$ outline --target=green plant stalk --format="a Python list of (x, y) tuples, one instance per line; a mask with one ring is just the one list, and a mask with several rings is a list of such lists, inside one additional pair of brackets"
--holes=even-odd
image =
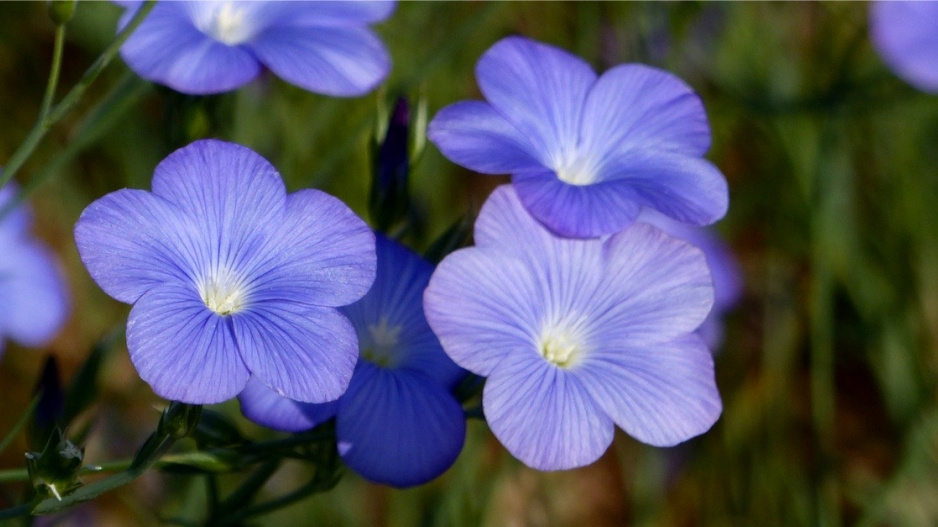
[[(15, 175), (45, 136), (49, 129), (74, 107), (91, 84), (103, 70), (114, 58), (123, 44), (142, 22), (154, 7), (156, 0), (146, 0), (122, 31), (118, 34), (116, 38), (87, 70), (81, 79), (63, 98), (58, 104), (46, 109), (44, 116), (42, 110), (39, 118), (24, 140), (12, 155), (0, 176), (0, 187), (6, 185)], [(47, 86), (46, 98), (50, 93), (54, 94), (55, 88), (52, 84), (57, 82), (58, 72), (50, 76), (50, 86)], [(58, 70), (57, 66), (53, 63), (53, 70)]]
[(39, 121), (44, 121), (48, 115), (53, 102), (58, 82), (61, 66), (64, 47), (65, 33), (66, 25), (61, 25), (56, 28), (54, 43), (53, 57), (45, 93), (41, 105), (39, 115)]

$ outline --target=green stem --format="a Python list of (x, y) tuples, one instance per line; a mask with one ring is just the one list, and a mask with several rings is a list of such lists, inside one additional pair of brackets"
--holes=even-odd
[(45, 121), (53, 102), (58, 82), (64, 48), (65, 32), (65, 24), (57, 26), (55, 34), (53, 56), (49, 78), (43, 100), (41, 104), (39, 115), (39, 121)]
[(147, 0), (134, 15), (127, 25), (84, 74), (82, 78), (63, 98), (58, 104), (48, 110), (45, 116), (41, 116), (20, 145), (11, 157), (0, 176), (0, 188), (7, 184), (14, 176), (33, 152), (50, 128), (72, 109), (90, 85), (104, 69), (114, 58), (123, 44), (154, 7), (156, 0)]

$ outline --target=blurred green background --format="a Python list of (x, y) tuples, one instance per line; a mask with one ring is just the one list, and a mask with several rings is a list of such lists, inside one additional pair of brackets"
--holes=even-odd
[[(520, 34), (569, 49), (602, 70), (623, 62), (644, 62), (680, 75), (703, 97), (715, 138), (708, 157), (727, 175), (732, 199), (728, 216), (716, 227), (731, 245), (744, 270), (745, 297), (727, 319), (724, 344), (714, 353), (725, 413), (710, 432), (672, 450), (647, 447), (619, 432), (612, 448), (594, 465), (574, 471), (540, 474), (513, 460), (478, 419), (470, 422), (466, 448), (453, 468), (434, 483), (411, 490), (386, 489), (347, 474), (335, 490), (258, 520), (263, 525), (478, 525), (507, 526), (938, 525), (938, 99), (906, 86), (886, 69), (868, 40), (866, 3), (456, 3), (401, 3), (392, 18), (377, 27), (393, 56), (393, 73), (380, 91), (357, 100), (333, 99), (307, 93), (268, 75), (234, 93), (202, 99), (180, 95), (137, 78), (118, 60), (103, 73), (76, 110), (53, 130), (16, 177), (29, 188), (36, 232), (63, 260), (73, 300), (73, 316), (58, 338), (43, 351), (10, 346), (0, 361), (0, 436), (10, 429), (27, 405), (46, 353), (58, 357), (66, 380), (79, 368), (96, 340), (125, 323), (128, 308), (101, 293), (81, 266), (71, 234), (78, 215), (89, 202), (120, 187), (147, 188), (155, 163), (177, 148), (199, 137), (217, 137), (248, 145), (274, 163), (292, 189), (314, 186), (334, 193), (367, 219), (371, 145), (380, 114), (401, 94), (426, 103), (430, 114), (457, 100), (480, 97), (473, 74), (476, 59), (501, 36)], [(37, 117), (51, 57), (54, 28), (42, 2), (0, 2), (0, 164), (10, 157)], [(161, 402), (137, 376), (121, 343), (107, 359), (99, 403), (82, 419), (93, 426), (85, 455), (90, 464), (131, 456), (156, 423)], [(169, 516), (198, 520), (204, 512), (205, 486), (201, 478), (151, 474), (56, 521), (63, 525), (160, 525)], [(476, 212), (490, 190), (506, 179), (478, 176), (450, 163), (429, 144), (412, 172), (412, 189), (424, 223), (410, 241), (419, 250), (466, 212)], [(113, 37), (120, 9), (113, 4), (81, 2), (69, 28), (59, 94), (72, 85)], [(304, 467), (288, 464), (264, 489), (267, 496), (282, 494), (302, 479)], [(0, 456), (0, 469), (22, 468), (26, 441), (21, 439)], [(0, 484), (0, 509), (21, 501), (23, 484)], [(236, 403), (214, 408), (234, 416), (244, 432), (256, 438), (271, 435), (239, 418)], [(235, 485), (241, 475), (221, 477), (223, 489)]]

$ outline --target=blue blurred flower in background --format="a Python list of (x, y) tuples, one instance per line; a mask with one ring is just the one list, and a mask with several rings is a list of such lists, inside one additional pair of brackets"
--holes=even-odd
[(886, 63), (895, 74), (920, 90), (932, 93), (938, 93), (938, 2), (928, 1), (877, 1), (870, 4), (870, 23), (871, 39), (875, 47)]
[(410, 486), (428, 482), (443, 473), (457, 458), (465, 439), (465, 423), (462, 408), (449, 391), (466, 372), (454, 364), (444, 352), (424, 318), (422, 296), (433, 270), (432, 265), (408, 249), (379, 235), (377, 245), (378, 270), (374, 285), (367, 295), (356, 303), (341, 309), (351, 320), (358, 334), (361, 356), (348, 390), (336, 403), (304, 404), (280, 396), (262, 384), (253, 380), (239, 397), (243, 414), (257, 423), (282, 431), (299, 431), (308, 429), (335, 416), (339, 452), (347, 465), (369, 480), (397, 486)]
[(195, 404), (217, 403), (238, 395), (252, 376), (280, 393), (305, 402), (323, 402), (336, 399), (345, 391), (354, 369), (358, 346), (353, 326), (335, 307), (355, 302), (369, 290), (375, 275), (374, 236), (366, 224), (338, 199), (316, 190), (303, 190), (287, 195), (280, 174), (264, 159), (247, 147), (215, 140), (198, 141), (171, 154), (155, 168), (151, 191), (122, 189), (96, 200), (83, 212), (74, 230), (79, 253), (94, 280), (113, 298), (133, 305), (127, 324), (127, 343), (132, 361), (143, 379), (162, 397)]
[(585, 61), (563, 50), (519, 37), (501, 39), (481, 57), (476, 67), (477, 82), (488, 102), (474, 101), (460, 102), (442, 109), (430, 124), (428, 136), (450, 160), (478, 172), (490, 174), (512, 173), (512, 182), (527, 211), (553, 231), (563, 236), (590, 237), (619, 232), (634, 221), (642, 206), (656, 209), (678, 220), (695, 224), (709, 224), (724, 216), (728, 205), (727, 183), (718, 169), (702, 157), (710, 145), (709, 123), (699, 97), (681, 80), (666, 72), (635, 63), (616, 66), (599, 77)]
[(603, 241), (557, 238), (527, 214), (513, 186), (502, 186), (485, 202), (474, 229), (476, 246), (452, 253), (440, 263), (427, 288), (424, 301), (427, 318), (449, 356), (459, 365), (487, 379), (483, 394), (483, 410), (493, 432), (509, 451), (530, 467), (543, 470), (566, 469), (586, 465), (598, 459), (613, 440), (614, 423), (639, 440), (657, 446), (671, 446), (708, 430), (721, 413), (711, 354), (700, 338), (692, 333), (705, 318), (713, 302), (713, 288), (702, 252), (647, 225), (637, 224)]
[[(31, 220), (29, 210), (24, 206), (15, 206), (0, 219), (0, 354), (4, 350), (4, 339), (8, 337), (24, 346), (31, 347), (42, 346), (55, 336), (65, 322), (68, 315), (69, 302), (64, 279), (55, 257), (45, 246), (33, 239), (29, 233)], [(8, 184), (0, 188), (0, 210), (5, 209), (16, 193), (16, 185)]]
[(709, 315), (697, 331), (703, 338), (711, 349), (715, 349), (722, 343), (723, 331), (722, 316), (739, 302), (743, 287), (742, 272), (735, 257), (725, 242), (714, 232), (706, 228), (678, 222), (656, 211), (646, 208), (641, 211), (637, 221), (655, 226), (672, 236), (685, 240), (703, 251), (712, 277), (714, 292), (714, 305)]
[[(380, 39), (367, 26), (390, 17), (396, 4), (390, 1), (328, 2), (271, 1), (267, 2), (221, 1), (176, 2), (164, 1), (159, 3), (121, 48), (121, 56), (136, 73), (147, 79), (189, 94), (212, 94), (232, 90), (254, 79), (264, 65), (285, 81), (310, 91), (332, 96), (348, 97), (362, 95), (374, 89), (387, 75), (390, 68), (390, 58)], [(126, 2), (128, 9), (121, 21), (121, 27), (129, 21), (140, 2)]]

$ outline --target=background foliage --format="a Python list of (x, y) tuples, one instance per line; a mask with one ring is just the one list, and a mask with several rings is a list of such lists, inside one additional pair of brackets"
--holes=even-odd
[[(121, 187), (147, 188), (155, 164), (173, 150), (200, 137), (217, 137), (245, 144), (272, 161), (292, 189), (314, 186), (334, 193), (365, 217), (370, 175), (369, 153), (378, 121), (399, 93), (426, 103), (429, 113), (460, 99), (480, 97), (472, 75), (476, 58), (501, 36), (516, 33), (568, 48), (601, 69), (632, 60), (662, 67), (684, 78), (704, 98), (715, 137), (708, 157), (722, 169), (730, 183), (731, 211), (718, 227), (738, 255), (746, 280), (744, 300), (730, 317), (716, 363), (725, 412), (711, 432), (675, 449), (654, 449), (619, 433), (611, 450), (593, 466), (563, 473), (538, 473), (513, 460), (478, 420), (470, 420), (467, 447), (451, 470), (431, 485), (404, 491), (371, 485), (347, 473), (336, 489), (258, 520), (263, 524), (380, 525), (938, 525), (938, 213), (938, 97), (918, 93), (889, 73), (868, 42), (867, 5), (860, 3), (402, 3), (393, 17), (378, 27), (395, 60), (391, 77), (380, 92), (355, 100), (331, 99), (299, 90), (267, 75), (236, 93), (204, 98), (186, 97), (138, 79), (119, 61), (107, 69), (76, 112), (57, 126), (16, 178), (30, 187), (37, 232), (62, 257), (74, 300), (70, 324), (45, 351), (10, 346), (0, 361), (0, 436), (5, 435), (28, 405), (46, 353), (57, 356), (66, 381), (76, 373), (96, 341), (124, 324), (128, 309), (100, 291), (81, 266), (70, 231), (82, 209), (95, 198)], [(48, 71), (54, 31), (43, 3), (4, 2), (0, 4), (0, 161), (8, 158), (35, 121)], [(92, 464), (130, 457), (154, 426), (162, 403), (137, 376), (120, 340), (105, 357), (99, 401), (78, 422), (90, 426), (85, 459)], [(69, 513), (58, 521), (99, 525), (157, 525), (167, 518), (203, 519), (207, 487), (202, 478), (152, 472), (129, 486)], [(448, 162), (430, 144), (412, 171), (412, 189), (424, 223), (410, 244), (421, 249), (462, 215), (476, 211), (500, 179), (476, 176)], [(68, 31), (61, 87), (71, 86), (114, 35), (119, 8), (109, 3), (81, 3)], [(287, 465), (261, 492), (280, 495), (303, 479), (302, 466)], [(26, 439), (20, 438), (0, 456), (0, 469), (22, 468)], [(211, 408), (234, 417), (242, 432), (254, 438), (274, 436), (239, 417), (236, 403)], [(20, 502), (25, 484), (0, 482), (0, 509)], [(235, 487), (243, 475), (219, 477), (222, 490)], [(97, 104), (110, 96), (115, 103), (99, 112)]]

